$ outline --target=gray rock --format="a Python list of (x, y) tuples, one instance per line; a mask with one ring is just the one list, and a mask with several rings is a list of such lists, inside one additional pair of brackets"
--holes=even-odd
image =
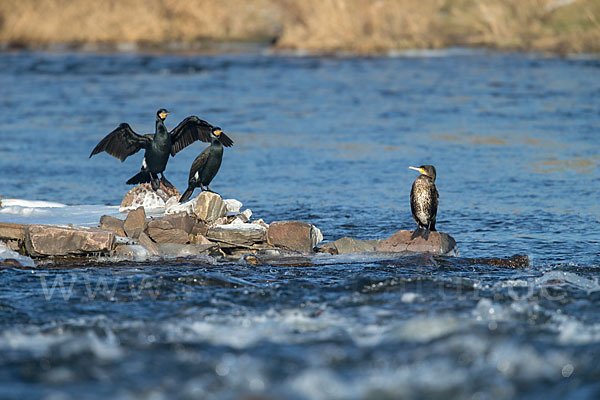
[(193, 201), (193, 211), (197, 218), (206, 222), (212, 222), (222, 217), (225, 217), (227, 213), (227, 208), (225, 203), (221, 197), (218, 194), (205, 191), (197, 196)]
[(170, 258), (180, 257), (184, 257), (213, 254), (218, 248), (217, 244), (199, 245), (188, 244), (166, 243), (158, 243), (159, 254), (161, 257)]
[(375, 252), (380, 245), (382, 241), (380, 240), (360, 240), (348, 237), (344, 237), (333, 242), (338, 254), (359, 254), (367, 252)]
[(427, 239), (420, 235), (413, 237), (414, 231), (410, 231), (400, 230), (387, 239), (382, 242), (377, 251), (384, 252), (429, 252), (433, 254), (447, 254), (453, 251), (456, 246), (455, 240), (449, 235), (443, 232), (429, 232)]
[(260, 225), (252, 224), (248, 224), (236, 223), (238, 224), (223, 225), (219, 225), (209, 228), (206, 237), (210, 240), (220, 242), (224, 244), (224, 247), (231, 246), (250, 246), (256, 243), (261, 243), (266, 241), (266, 229)]
[(125, 221), (108, 215), (103, 215), (100, 219), (100, 226), (102, 229), (109, 230), (113, 231), (116, 235), (121, 236), (127, 236), (124, 229), (124, 225)]
[(313, 225), (308, 223), (297, 221), (278, 221), (270, 224), (267, 233), (267, 240), (270, 245), (283, 247), (289, 249), (302, 252), (312, 252), (314, 248), (322, 239), (322, 235), (319, 229)]
[(105, 230), (39, 225), (29, 225), (26, 230), (25, 246), (29, 255), (34, 256), (54, 256), (79, 255), (96, 252), (106, 252), (111, 250), (114, 242), (114, 232)]
[(140, 234), (143, 230), (146, 222), (146, 216), (145, 211), (143, 207), (139, 207), (135, 210), (130, 212), (124, 222), (123, 228), (127, 236), (133, 238), (138, 238)]

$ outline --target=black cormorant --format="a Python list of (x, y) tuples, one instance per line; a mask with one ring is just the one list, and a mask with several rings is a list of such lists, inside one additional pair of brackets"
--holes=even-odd
[(222, 161), (223, 151), (223, 146), (229, 147), (233, 145), (233, 141), (218, 127), (214, 127), (211, 131), (211, 144), (199, 154), (193, 162), (190, 171), (188, 183), (188, 187), (181, 197), (179, 201), (184, 202), (190, 198), (195, 188), (199, 186), (203, 192), (206, 185), (206, 190), (211, 191), (209, 184), (218, 172)]
[(429, 231), (436, 231), (435, 226), (439, 195), (435, 185), (436, 173), (435, 167), (431, 165), (425, 165), (418, 167), (408, 167), (421, 173), (413, 183), (410, 195), (410, 200), (412, 215), (418, 226), (418, 232), (422, 227)]
[[(157, 190), (161, 180), (167, 187), (174, 187), (164, 176), (164, 172), (169, 156), (173, 156), (187, 146), (197, 140), (211, 142), (211, 131), (212, 125), (193, 115), (182, 120), (170, 133), (163, 122), (169, 113), (166, 109), (159, 109), (156, 115), (155, 133), (140, 135), (133, 131), (129, 124), (123, 123), (101, 140), (91, 153), (90, 157), (103, 151), (117, 158), (123, 162), (126, 158), (144, 148), (145, 154), (143, 159), (141, 171), (126, 182), (128, 184), (134, 184), (151, 182), (153, 190)], [(160, 182), (158, 178), (159, 172), (161, 176)]]

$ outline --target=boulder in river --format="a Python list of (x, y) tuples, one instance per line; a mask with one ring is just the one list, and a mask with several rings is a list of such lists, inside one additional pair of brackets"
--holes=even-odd
[[(189, 232), (183, 229), (179, 226), (176, 227), (172, 222), (166, 218), (155, 219), (148, 222), (146, 228), (146, 233), (154, 242), (161, 243), (174, 243), (185, 244), (189, 242)], [(193, 225), (190, 225), (189, 229), (190, 233)]]
[(305, 222), (297, 221), (277, 221), (270, 224), (267, 233), (267, 241), (269, 245), (283, 247), (292, 250), (302, 252), (312, 252), (314, 248), (323, 238), (321, 231), (313, 225)]
[(112, 250), (115, 234), (111, 231), (94, 228), (95, 229), (77, 228), (56, 226), (38, 225), (29, 225), (26, 230), (25, 244), (28, 254), (32, 256), (55, 256), (78, 255), (97, 252), (106, 252)]
[(449, 235), (443, 232), (429, 232), (426, 240), (423, 235), (415, 235), (413, 231), (400, 230), (387, 239), (382, 242), (377, 251), (384, 252), (428, 252), (434, 254), (447, 254), (453, 251), (456, 246), (455, 240)]
[(144, 207), (141, 206), (134, 210), (130, 212), (125, 220), (123, 227), (125, 232), (128, 237), (134, 238), (138, 238), (140, 234), (143, 230), (146, 222), (146, 216), (145, 212)]
[(221, 196), (215, 193), (204, 191), (197, 196), (193, 201), (193, 212), (196, 216), (199, 219), (206, 222), (213, 222), (219, 218), (227, 216), (227, 207)]
[(261, 243), (266, 241), (266, 229), (260, 225), (253, 224), (235, 223), (237, 224), (219, 225), (209, 228), (206, 237), (210, 240), (220, 242), (223, 247), (250, 246), (256, 243)]

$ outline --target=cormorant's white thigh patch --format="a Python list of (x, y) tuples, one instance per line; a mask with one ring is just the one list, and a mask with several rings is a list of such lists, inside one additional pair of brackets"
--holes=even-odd
[(197, 170), (194, 176), (194, 179), (197, 180), (199, 179), (199, 173)]
[(147, 169), (147, 165), (145, 157), (143, 158), (142, 167), (145, 169)]

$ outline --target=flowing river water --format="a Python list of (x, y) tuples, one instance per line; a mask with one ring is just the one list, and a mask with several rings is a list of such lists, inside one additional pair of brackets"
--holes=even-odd
[[(139, 133), (152, 132), (156, 110), (165, 106), (171, 113), (165, 122), (170, 129), (190, 114), (222, 127), (236, 143), (225, 151), (223, 164), (211, 187), (227, 198), (237, 198), (265, 221), (302, 219), (319, 227), (328, 241), (347, 236), (363, 239), (383, 239), (399, 229), (414, 229), (408, 198), (415, 172), (408, 165), (434, 164), (440, 198), (437, 227), (456, 238), (461, 257), (436, 259), (437, 266), (423, 265), (422, 259), (375, 256), (316, 256), (311, 266), (249, 266), (242, 262), (188, 261), (92, 263), (59, 268), (40, 263), (34, 271), (6, 268), (0, 270), (0, 398), (115, 398), (138, 399), (184, 398), (225, 399), (552, 398), (597, 399), (600, 395), (600, 96), (600, 61), (594, 57), (564, 58), (455, 49), (446, 51), (401, 53), (391, 58), (306, 57), (265, 54), (185, 55), (1, 52), (0, 195), (68, 204), (64, 224), (119, 204), (128, 187), (124, 182), (140, 169), (141, 153), (122, 163), (104, 153), (87, 159), (94, 145), (121, 122), (128, 122)], [(206, 145), (196, 142), (169, 161), (165, 175), (183, 192), (192, 160)], [(471, 258), (508, 256), (526, 254), (532, 264), (523, 270), (473, 264)], [(35, 221), (36, 215), (16, 214), (5, 206), (0, 222)]]

